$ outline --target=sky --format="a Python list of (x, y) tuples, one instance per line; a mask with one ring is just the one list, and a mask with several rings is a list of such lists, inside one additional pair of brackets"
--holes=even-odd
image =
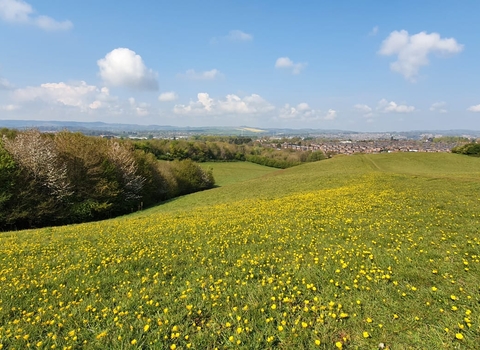
[(75, 1), (53, 0), (0, 0), (0, 119), (18, 120), (96, 121), (147, 125), (198, 126), (246, 126), (264, 128), (305, 128), (379, 132), (386, 131), (480, 129), (480, 20), (480, 0), (307, 1), (263, 1), (193, 0), (159, 1), (89, 0)]

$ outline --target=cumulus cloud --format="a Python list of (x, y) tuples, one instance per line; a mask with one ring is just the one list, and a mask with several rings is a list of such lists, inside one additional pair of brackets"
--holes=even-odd
[(313, 109), (306, 103), (301, 103), (296, 106), (292, 106), (286, 103), (285, 106), (279, 110), (279, 119), (288, 120), (295, 120), (303, 122), (308, 122), (322, 120), (333, 120), (337, 117), (337, 113), (334, 109), (329, 109), (326, 113), (322, 113), (321, 111)]
[(378, 34), (379, 27), (378, 26), (374, 26), (376, 27), (373, 27), (371, 31), (369, 33), (370, 36), (374, 36)]
[(13, 98), (17, 103), (39, 101), (50, 104), (55, 104), (63, 106), (76, 107), (82, 110), (97, 109), (116, 99), (109, 94), (109, 90), (105, 87), (100, 89), (83, 81), (69, 84), (63, 82), (57, 83), (46, 83), (39, 86), (13, 90)]
[(324, 117), (325, 120), (333, 120), (337, 118), (337, 112), (335, 110), (331, 109), (329, 109)]
[(393, 101), (388, 101), (385, 99), (383, 99), (378, 102), (377, 109), (377, 111), (384, 113), (410, 113), (415, 111), (415, 107), (413, 106), (409, 106), (404, 104), (400, 104), (400, 105)]
[(468, 108), (467, 110), (473, 112), (480, 112), (480, 104), (476, 105), (474, 105)]
[(134, 112), (136, 115), (141, 117), (146, 116), (150, 114), (150, 105), (147, 103), (143, 102), (137, 103), (135, 99), (136, 98), (130, 97), (128, 100), (131, 108)]
[(296, 106), (291, 106), (287, 104), (282, 108), (280, 109), (279, 114), (279, 119), (295, 119), (304, 120), (319, 119), (319, 114), (306, 103), (301, 103)]
[(12, 23), (16, 23), (34, 25), (44, 30), (50, 31), (61, 30), (70, 30), (73, 26), (72, 22), (67, 20), (59, 22), (52, 18), (44, 15), (35, 15), (35, 12), (31, 5), (22, 0), (0, 0), (0, 19)]
[(421, 67), (429, 65), (429, 55), (433, 53), (444, 54), (455, 54), (463, 51), (463, 45), (459, 44), (454, 38), (441, 38), (438, 33), (431, 33), (421, 32), (413, 35), (409, 35), (408, 31), (403, 30), (399, 31), (393, 31), (383, 42), (378, 53), (385, 56), (389, 56), (393, 55), (397, 56), (397, 60), (389, 65), (391, 70), (400, 73), (407, 79), (411, 81), (415, 81)]
[(447, 113), (447, 110), (445, 109), (446, 105), (446, 103), (442, 101), (441, 102), (437, 102), (433, 103), (429, 109), (430, 111), (434, 112), (443, 113)]
[(282, 69), (291, 69), (293, 74), (299, 74), (307, 65), (307, 63), (295, 63), (288, 57), (281, 57), (277, 59), (275, 64), (275, 68)]
[(169, 92), (165, 92), (161, 93), (158, 97), (158, 100), (162, 102), (167, 102), (176, 100), (178, 97), (178, 96), (175, 92), (171, 91)]
[(199, 93), (197, 96), (197, 101), (190, 101), (190, 103), (186, 105), (179, 104), (174, 106), (174, 113), (180, 115), (195, 115), (199, 116), (206, 115), (218, 116), (221, 115), (253, 115), (270, 112), (276, 108), (274, 107), (260, 96), (256, 94), (249, 95), (242, 98), (234, 94), (227, 95), (224, 99), (214, 99), (210, 97), (208, 93)]
[(117, 48), (108, 53), (105, 57), (97, 61), (100, 70), (99, 73), (106, 85), (117, 87), (125, 87), (146, 90), (158, 90), (157, 73), (146, 67), (141, 56), (137, 54), (133, 51), (127, 48)]
[(197, 72), (193, 69), (189, 69), (183, 74), (179, 74), (179, 76), (187, 79), (194, 80), (213, 80), (223, 78), (224, 76), (219, 70), (215, 69), (209, 70), (210, 71)]
[(8, 90), (13, 89), (13, 86), (7, 79), (3, 78), (0, 77), (0, 90)]

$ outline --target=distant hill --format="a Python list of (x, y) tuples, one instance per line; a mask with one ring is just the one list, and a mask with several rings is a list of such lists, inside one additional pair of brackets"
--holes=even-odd
[(21, 129), (36, 128), (42, 131), (57, 131), (66, 129), (72, 131), (77, 131), (89, 134), (166, 134), (192, 135), (194, 134), (259, 136), (263, 135), (273, 137), (296, 136), (306, 137), (311, 136), (330, 138), (347, 139), (383, 139), (388, 138), (419, 139), (423, 138), (427, 135), (436, 136), (440, 135), (445, 136), (461, 136), (473, 138), (480, 137), (480, 130), (417, 130), (402, 132), (393, 131), (377, 132), (363, 132), (333, 129), (317, 129), (305, 128), (301, 129), (279, 128), (260, 128), (249, 126), (236, 126), (228, 127), (216, 126), (194, 127), (183, 127), (167, 125), (148, 125), (113, 123), (97, 122), (61, 121), (19, 120), (0, 120), (0, 127), (15, 129)]

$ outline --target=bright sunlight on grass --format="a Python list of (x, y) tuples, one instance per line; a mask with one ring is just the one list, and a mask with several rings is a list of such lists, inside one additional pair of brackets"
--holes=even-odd
[[(142, 212), (108, 221), (19, 232), (8, 232), (0, 234), (0, 349), (53, 348), (264, 349), (378, 349), (380, 342), (390, 349), (476, 349), (480, 338), (480, 159), (450, 154), (389, 154), (338, 157), (285, 170), (276, 170), (239, 163), (222, 164), (217, 169), (222, 187), (182, 197)], [(249, 174), (241, 173), (246, 166)]]

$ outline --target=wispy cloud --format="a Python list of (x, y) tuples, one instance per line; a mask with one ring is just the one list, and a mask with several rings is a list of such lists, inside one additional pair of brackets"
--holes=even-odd
[(380, 27), (376, 26), (375, 27), (374, 26), (370, 32), (369, 31), (369, 36), (376, 36), (378, 34), (379, 28)]
[(62, 21), (58, 21), (48, 16), (42, 15), (35, 15), (35, 11), (30, 4), (22, 0), (0, 0), (0, 17), (3, 21), (13, 23), (33, 25), (47, 31), (68, 30), (72, 28), (73, 26), (72, 22), (68, 20)]
[(468, 108), (467, 110), (471, 112), (480, 112), (480, 104), (476, 105), (474, 105)]
[(221, 42), (227, 42), (225, 41), (234, 42), (245, 42), (252, 41), (253, 39), (253, 35), (240, 30), (231, 30), (228, 34), (224, 36), (216, 37), (211, 38), (210, 43), (213, 44), (217, 44)]
[(168, 92), (164, 92), (162, 93), (158, 96), (158, 100), (162, 102), (168, 102), (173, 101), (177, 99), (178, 99), (178, 97), (177, 93), (176, 93), (172, 91)]
[(212, 69), (208, 71), (198, 72), (197, 72), (193, 69), (188, 69), (184, 74), (180, 74), (177, 76), (192, 80), (214, 80), (219, 79), (224, 77), (224, 76), (220, 71), (216, 69)]
[(295, 63), (288, 57), (281, 57), (277, 59), (275, 64), (275, 68), (282, 69), (290, 69), (292, 70), (292, 74), (299, 74), (307, 65), (307, 63)]

